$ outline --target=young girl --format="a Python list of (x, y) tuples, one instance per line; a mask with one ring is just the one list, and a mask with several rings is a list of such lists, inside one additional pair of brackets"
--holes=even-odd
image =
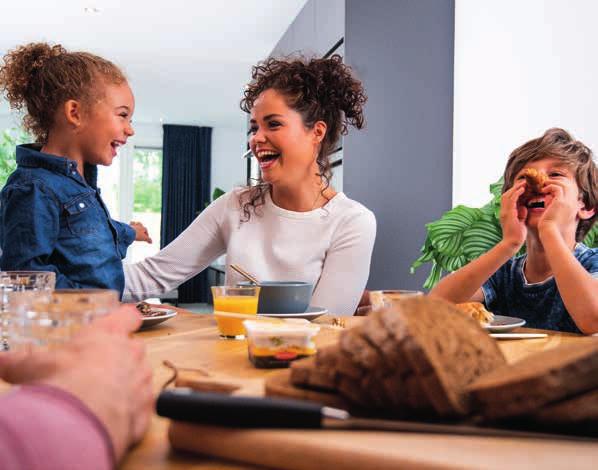
[(230, 264), (239, 264), (263, 281), (306, 281), (315, 285), (312, 304), (326, 308), (336, 315), (350, 315), (354, 312), (367, 281), (376, 228), (374, 215), (362, 205), (335, 191), (328, 183), (331, 175), (329, 157), (349, 123), (360, 129), (363, 124), (362, 108), (366, 99), (361, 83), (354, 78), (339, 56), (328, 59), (296, 60), (291, 61), (271, 59), (255, 67), (240, 107), (251, 115), (250, 147), (260, 166), (262, 177), (257, 186), (236, 189), (215, 201), (176, 239), (156, 255), (137, 264), (125, 266), (126, 286), (125, 293), (135, 298), (154, 296), (172, 289), (204, 269), (223, 252), (227, 254), (226, 283), (232, 285), (243, 279), (229, 268)]
[(17, 169), (9, 178), (0, 195), (0, 247), (2, 251), (0, 266), (2, 270), (20, 270), (55, 271), (57, 288), (76, 288), (91, 287), (115, 289), (122, 293), (124, 286), (122, 262), (128, 246), (135, 240), (151, 241), (144, 226), (135, 222), (131, 226), (112, 220), (96, 186), (97, 165), (110, 165), (122, 145), (134, 134), (131, 123), (135, 100), (122, 72), (109, 61), (85, 52), (67, 52), (62, 46), (37, 43), (23, 46), (8, 53), (0, 67), (0, 88), (13, 108), (27, 112), (23, 122), (25, 128), (36, 137), (37, 143), (17, 147)]

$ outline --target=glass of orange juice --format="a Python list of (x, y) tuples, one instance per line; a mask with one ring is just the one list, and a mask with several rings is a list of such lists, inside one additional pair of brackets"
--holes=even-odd
[(256, 315), (257, 311), (260, 287), (256, 286), (245, 286), (241, 287), (227, 286), (212, 286), (212, 290), (214, 306), (214, 314), (216, 318), (219, 332), (221, 337), (227, 339), (244, 339), (246, 332), (243, 323), (244, 318), (231, 318), (218, 315), (218, 312), (238, 313), (248, 315)]

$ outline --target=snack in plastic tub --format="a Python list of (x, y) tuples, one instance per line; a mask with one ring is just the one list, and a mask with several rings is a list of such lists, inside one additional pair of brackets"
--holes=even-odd
[(276, 322), (245, 320), (243, 323), (247, 332), (248, 350), (249, 360), (258, 368), (273, 368), (288, 367), (291, 361), (316, 354), (316, 347), (312, 339), (318, 332), (321, 327), (303, 319), (287, 319), (289, 320)]

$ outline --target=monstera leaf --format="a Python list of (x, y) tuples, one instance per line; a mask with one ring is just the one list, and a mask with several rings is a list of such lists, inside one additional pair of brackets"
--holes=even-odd
[(433, 287), (440, 279), (443, 273), (455, 271), (480, 255), (500, 241), (502, 233), (498, 220), (494, 215), (494, 207), (490, 204), (480, 208), (472, 208), (460, 205), (445, 213), (439, 220), (426, 225), (427, 235), (421, 255), (411, 266), (411, 272), (426, 263), (432, 263), (432, 270), (424, 285), (427, 289)]
[[(499, 220), (500, 207), (503, 183), (502, 179), (489, 186), (493, 199), (487, 204), (481, 208), (473, 208), (462, 205), (457, 206), (447, 212), (438, 220), (427, 224), (427, 236), (421, 251), (421, 255), (412, 265), (410, 270), (413, 274), (416, 269), (431, 262), (431, 271), (424, 284), (424, 288), (432, 288), (438, 283), (444, 273), (456, 271), (493, 247), (502, 239), (502, 231)], [(598, 226), (594, 226), (585, 238), (583, 243), (590, 247), (598, 247)], [(525, 253), (525, 245), (519, 253)]]

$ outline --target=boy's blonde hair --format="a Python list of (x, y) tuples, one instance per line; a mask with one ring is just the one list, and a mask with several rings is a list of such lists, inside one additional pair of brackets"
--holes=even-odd
[(564, 163), (574, 174), (580, 194), (586, 209), (593, 209), (597, 212), (590, 218), (586, 220), (580, 220), (576, 232), (576, 241), (582, 241), (591, 229), (598, 216), (598, 170), (594, 161), (592, 151), (583, 143), (575, 139), (565, 130), (558, 128), (551, 128), (546, 131), (543, 136), (529, 141), (514, 150), (510, 155), (505, 169), (503, 193), (513, 186), (515, 177), (528, 163), (547, 158), (554, 158)]

